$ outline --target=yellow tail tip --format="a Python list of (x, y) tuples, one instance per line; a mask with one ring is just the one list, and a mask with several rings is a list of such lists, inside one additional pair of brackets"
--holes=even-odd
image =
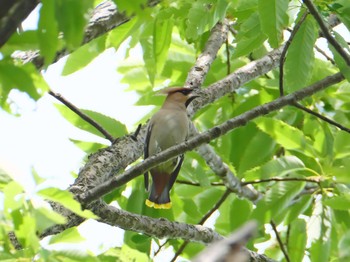
[(155, 203), (151, 201), (148, 199), (146, 199), (145, 204), (149, 207), (157, 209), (170, 209), (172, 207), (172, 203), (171, 202), (160, 204)]

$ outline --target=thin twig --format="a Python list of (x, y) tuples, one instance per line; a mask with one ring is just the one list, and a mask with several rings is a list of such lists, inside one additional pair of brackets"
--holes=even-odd
[(70, 109), (84, 120), (90, 124), (97, 129), (100, 133), (104, 135), (106, 139), (107, 139), (111, 142), (112, 142), (116, 139), (109, 133), (100, 125), (94, 120), (84, 113), (78, 108), (62, 96), (62, 95), (51, 90), (49, 90), (49, 94), (61, 102), (65, 105)]
[[(177, 182), (175, 183), (189, 185), (191, 186), (195, 186), (198, 187), (202, 185), (199, 183), (188, 181), (179, 179), (175, 181)], [(221, 182), (213, 182), (209, 184), (212, 186), (225, 186), (225, 184)]]
[(226, 52), (227, 68), (227, 74), (228, 76), (231, 72), (231, 68), (230, 53), (229, 46), (228, 37), (226, 40)]
[(303, 0), (304, 4), (306, 5), (309, 10), (310, 13), (312, 14), (319, 25), (322, 32), (324, 36), (328, 41), (336, 50), (342, 57), (345, 61), (348, 66), (350, 66), (350, 56), (343, 48), (335, 39), (331, 34), (321, 16), (314, 5), (313, 4), (311, 0)]
[(318, 113), (313, 111), (306, 107), (296, 102), (296, 103), (292, 104), (296, 107), (310, 114), (315, 116), (320, 119), (330, 124), (335, 126), (344, 131), (350, 133), (350, 128), (348, 128), (331, 119), (328, 118)]
[(273, 177), (275, 178), (261, 179), (249, 181), (245, 181), (241, 183), (242, 186), (250, 184), (256, 184), (270, 182), (274, 181), (275, 182), (292, 181), (301, 181), (315, 183), (319, 184), (320, 183), (320, 179), (312, 178), (307, 178), (289, 177), (285, 178)]
[(135, 133), (131, 135), (131, 138), (135, 141), (137, 141), (137, 137), (140, 132), (142, 126), (143, 125), (139, 124), (135, 132), (133, 132)]
[(289, 38), (285, 44), (285, 45), (281, 54), (281, 56), (279, 68), (280, 72), (279, 77), (279, 86), (280, 96), (284, 96), (284, 88), (283, 84), (284, 72), (284, 64), (286, 55), (289, 47), (296, 34), (300, 28), (302, 24), (305, 20), (308, 14), (306, 11), (298, 22), (293, 29)]
[(288, 254), (281, 239), (276, 227), (276, 225), (272, 219), (270, 222), (270, 223), (275, 233), (276, 237), (277, 240), (281, 249), (281, 250), (283, 253), (287, 262), (290, 262), (290, 259)]
[[(202, 218), (199, 222), (198, 224), (201, 225), (203, 225), (208, 218), (220, 207), (227, 198), (231, 192), (229, 189), (226, 189), (226, 190), (222, 196), (218, 201), (213, 207), (213, 208), (208, 211)], [(179, 248), (170, 262), (174, 262), (177, 258), (183, 251), (189, 243), (189, 241), (185, 241)]]
[(328, 57), (327, 53), (316, 45), (314, 47), (316, 50), (318, 52), (324, 56), (328, 61), (334, 65), (336, 64), (334, 60), (335, 59), (332, 59), (329, 55)]

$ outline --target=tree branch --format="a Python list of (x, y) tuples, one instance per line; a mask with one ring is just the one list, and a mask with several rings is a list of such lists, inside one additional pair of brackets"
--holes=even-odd
[(2, 47), (17, 29), (25, 18), (32, 12), (39, 2), (38, 0), (4, 0), (1, 2), (0, 17), (0, 47)]
[(320, 114), (316, 112), (315, 112), (308, 108), (298, 103), (294, 103), (293, 105), (298, 108), (320, 119), (330, 124), (335, 126), (344, 131), (350, 133), (350, 128), (348, 128), (335, 121)]
[(78, 108), (70, 102), (63, 97), (62, 95), (51, 90), (49, 90), (49, 94), (61, 102), (65, 105), (70, 109), (84, 120), (90, 124), (97, 129), (100, 133), (104, 135), (106, 139), (107, 139), (111, 142), (112, 142), (116, 139), (109, 133), (100, 125), (94, 120), (84, 113)]
[(350, 66), (350, 56), (342, 47), (339, 43), (339, 42), (335, 40), (329, 31), (321, 16), (318, 12), (316, 8), (313, 4), (311, 0), (303, 0), (304, 4), (306, 5), (309, 10), (310, 13), (312, 14), (319, 25), (324, 37), (328, 40), (328, 41), (336, 50), (342, 57), (344, 59), (348, 66)]
[(275, 182), (292, 181), (302, 181), (306, 182), (315, 183), (319, 184), (321, 181), (321, 179), (315, 178), (307, 178), (289, 177), (282, 178), (278, 177), (272, 177), (274, 178), (263, 179), (259, 179), (250, 181), (245, 181), (240, 183), (243, 185), (254, 184), (256, 184), (275, 181)]
[(123, 229), (137, 232), (161, 239), (164, 238), (191, 240), (192, 241), (204, 243), (210, 243), (214, 241), (222, 239), (223, 237), (211, 229), (200, 225), (191, 225), (184, 223), (172, 222), (164, 218), (153, 218), (146, 216), (134, 214), (117, 208), (106, 204), (101, 201), (97, 202), (94, 202), (93, 212), (101, 218), (101, 221), (112, 226), (117, 226)]
[(203, 51), (197, 59), (195, 65), (191, 69), (188, 74), (188, 76), (185, 82), (184, 87), (193, 88), (197, 88), (201, 87), (213, 61), (214, 61), (220, 48), (227, 38), (228, 30), (229, 25), (227, 19), (223, 22), (218, 22), (213, 28), (210, 36), (207, 42)]
[(300, 100), (324, 89), (329, 86), (342, 81), (345, 77), (340, 73), (329, 76), (318, 82), (293, 93), (252, 109), (217, 126), (210, 129), (209, 130), (189, 139), (189, 140), (165, 150), (160, 153), (148, 158), (141, 163), (134, 166), (129, 169), (122, 175), (116, 176), (77, 196), (77, 197), (82, 204), (86, 204), (100, 197), (114, 189), (126, 183), (155, 166), (189, 150), (193, 149), (204, 143), (206, 143), (225, 134), (236, 127), (244, 125), (249, 121), (253, 119), (279, 109), (287, 105), (291, 105), (296, 101)]
[[(131, 19), (124, 14), (117, 11), (117, 8), (113, 1), (109, 1), (107, 0), (96, 7), (92, 13), (92, 15), (86, 29), (82, 45), (89, 42), (94, 39), (103, 34), (124, 23)], [(18, 52), (12, 56), (15, 58), (21, 60), (25, 63), (31, 62), (40, 70), (44, 64), (44, 58), (40, 55), (38, 50), (32, 51)], [(54, 62), (58, 61), (61, 58), (69, 53), (69, 50), (63, 49), (58, 51), (54, 60)]]
[[(225, 193), (224, 193), (214, 206), (205, 214), (199, 222), (198, 224), (201, 225), (203, 225), (206, 221), (223, 203), (227, 198), (231, 192), (229, 191), (231, 190), (226, 189)], [(172, 262), (176, 261), (177, 258), (183, 251), (189, 243), (189, 241), (185, 241), (179, 248), (170, 262)]]
[(281, 239), (276, 226), (274, 222), (271, 219), (270, 223), (272, 227), (274, 232), (275, 232), (276, 238), (282, 251), (287, 262), (290, 262), (290, 259), (288, 253), (285, 248), (283, 243)]

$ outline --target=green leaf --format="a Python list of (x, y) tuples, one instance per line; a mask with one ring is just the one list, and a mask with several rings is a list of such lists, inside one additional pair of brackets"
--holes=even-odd
[(141, 24), (141, 21), (136, 17), (134, 17), (127, 22), (115, 28), (108, 34), (106, 42), (106, 47), (114, 47), (116, 51), (117, 50), (123, 42), (137, 30), (138, 30)]
[(39, 191), (38, 194), (39, 195), (43, 197), (45, 199), (57, 202), (78, 215), (84, 218), (91, 218), (95, 219), (98, 217), (89, 210), (82, 210), (80, 203), (74, 199), (73, 195), (70, 192), (58, 189), (59, 188), (47, 188)]
[(349, 250), (350, 242), (350, 230), (348, 230), (342, 237), (339, 242), (338, 247), (339, 251), (339, 255), (340, 261), (344, 262), (350, 260), (350, 248)]
[(278, 143), (285, 148), (289, 150), (296, 150), (310, 157), (314, 157), (314, 150), (312, 146), (312, 141), (308, 138), (298, 129), (287, 124), (282, 121), (276, 119), (265, 117), (260, 117), (254, 121), (257, 125), (259, 129), (271, 136)]
[(350, 204), (350, 196), (346, 195), (342, 195), (340, 196), (334, 196), (323, 200), (323, 204), (328, 206), (334, 209), (339, 210), (349, 210)]
[(172, 33), (173, 25), (174, 24), (173, 19), (169, 13), (166, 17), (164, 16), (168, 13), (164, 12), (163, 13), (159, 13), (155, 20), (154, 24), (153, 33), (153, 44), (154, 44), (153, 48), (155, 60), (157, 68), (157, 72), (161, 72), (165, 64), (172, 37)]
[(43, 95), (44, 91), (48, 90), (48, 86), (42, 77), (32, 64), (28, 63), (22, 66), (16, 66), (12, 64), (5, 61), (0, 61), (0, 105), (4, 106), (6, 105), (7, 97), (11, 90), (12, 89), (17, 89), (28, 94), (32, 99), (37, 100)]
[[(341, 72), (350, 83), (350, 68), (342, 57), (331, 44), (328, 44), (329, 49), (332, 51), (334, 58), (335, 61)], [(344, 49), (346, 49), (349, 55), (350, 49), (347, 42), (339, 33), (335, 32), (333, 32), (336, 40), (341, 46)]]
[(151, 23), (147, 25), (147, 26), (144, 30), (141, 36), (140, 41), (141, 46), (143, 51), (143, 57), (145, 65), (148, 75), (149, 81), (152, 86), (154, 86), (155, 74), (156, 76), (157, 70), (156, 63), (154, 55), (153, 46), (154, 46), (153, 31), (153, 24)]
[(52, 63), (56, 55), (56, 52), (58, 48), (58, 24), (55, 18), (55, 1), (46, 0), (41, 1), (42, 5), (40, 12), (38, 27), (38, 37), (40, 48), (40, 53), (44, 58), (45, 65), (48, 65)]
[(11, 37), (1, 49), (1, 53), (5, 54), (9, 54), (9, 55), (16, 51), (21, 50), (23, 51), (28, 50), (34, 50), (39, 49), (38, 38), (38, 32), (35, 30), (28, 30), (18, 34), (13, 34)]
[(279, 158), (273, 159), (261, 166), (255, 168), (244, 173), (243, 176), (245, 180), (264, 179), (272, 177), (289, 175), (293, 175), (294, 172), (299, 171), (305, 169), (304, 163), (298, 158), (294, 156), (284, 156)]
[(77, 0), (55, 0), (55, 14), (59, 27), (59, 29), (63, 32), (63, 36), (69, 49), (74, 49), (80, 46), (83, 40), (84, 30), (87, 24), (88, 20), (88, 14), (92, 7), (94, 0), (75, 1)]
[(344, 24), (347, 28), (349, 31), (350, 29), (350, 2), (346, 0), (337, 0), (339, 1), (334, 1), (341, 6), (341, 7), (336, 10), (335, 10), (339, 18)]
[(342, 158), (349, 157), (350, 155), (350, 143), (349, 134), (341, 131), (336, 133), (334, 143), (335, 158)]
[(105, 50), (106, 35), (99, 37), (80, 47), (72, 53), (69, 55), (62, 72), (62, 76), (65, 76), (73, 73), (85, 67), (86, 66)]
[(116, 4), (118, 8), (118, 11), (121, 13), (125, 12), (127, 16), (135, 15), (136, 14), (140, 15), (143, 12), (141, 11), (145, 11), (145, 7), (147, 6), (147, 0), (135, 0), (131, 1), (119, 0), (113, 0)]
[(312, 203), (313, 197), (309, 195), (305, 195), (296, 200), (296, 201), (289, 209), (289, 211), (285, 220), (285, 223), (288, 224), (292, 223), (295, 220), (304, 212), (310, 207)]
[(86, 153), (89, 154), (91, 154), (98, 151), (98, 150), (103, 148), (107, 146), (104, 145), (96, 142), (89, 142), (72, 139), (68, 139), (71, 141), (78, 147)]
[(253, 217), (262, 223), (267, 222), (272, 219), (277, 223), (281, 223), (275, 219), (282, 217), (280, 216), (288, 212), (287, 208), (291, 205), (292, 200), (302, 191), (305, 185), (305, 182), (285, 181), (287, 182), (279, 182), (274, 185), (270, 190), (268, 190), (262, 200), (257, 203), (257, 208), (253, 212)]
[(306, 231), (306, 224), (304, 220), (300, 219), (299, 219), (295, 221), (290, 225), (290, 230), (288, 242), (288, 253), (290, 257), (290, 261), (300, 262), (303, 260), (305, 247), (306, 245), (307, 237), (305, 233)]
[(10, 183), (10, 182), (14, 180), (8, 175), (6, 171), (1, 168), (1, 165), (0, 168), (0, 190), (2, 191), (6, 185)]
[(75, 227), (71, 227), (58, 234), (55, 235), (50, 238), (49, 244), (66, 243), (79, 243), (85, 240), (85, 238), (81, 236), (77, 228)]
[(319, 197), (315, 202), (311, 217), (310, 218), (307, 225), (307, 233), (308, 237), (311, 242), (310, 255), (310, 260), (313, 261), (324, 262), (328, 262), (329, 260), (332, 241), (331, 237), (332, 225), (332, 218), (330, 208), (322, 206), (322, 202)]
[(313, 48), (318, 35), (317, 27), (315, 22), (312, 16), (308, 15), (299, 29), (292, 42), (289, 48), (286, 56), (285, 67), (285, 84), (287, 92), (291, 93), (304, 87), (309, 81), (311, 77), (312, 72), (314, 63), (314, 53)]
[(191, 7), (189, 10), (186, 22), (187, 27), (186, 32), (186, 38), (188, 39), (195, 40), (202, 34), (207, 30), (207, 26), (209, 22), (210, 16), (210, 9), (213, 8), (211, 3), (210, 5), (209, 2), (205, 0), (201, 0), (193, 2)]
[(294, 182), (288, 181), (286, 182), (282, 182), (276, 183), (276, 185), (270, 190), (266, 193), (265, 200), (271, 208), (271, 212), (273, 216), (277, 216), (280, 212), (284, 212), (286, 207), (290, 205), (295, 196), (297, 196), (303, 189), (305, 185), (305, 182)]
[[(89, 110), (81, 109), (81, 111), (95, 121), (114, 137), (120, 137), (126, 134), (127, 130), (124, 124), (112, 118), (97, 112)], [(101, 137), (105, 138), (98, 130), (89, 123), (84, 120), (64, 105), (56, 104), (55, 105), (63, 116), (71, 123), (76, 127)]]
[(260, 23), (259, 17), (257, 13), (253, 13), (249, 18), (245, 20), (241, 26), (236, 38), (237, 40), (237, 46), (234, 50), (233, 57), (239, 57), (245, 55), (247, 55), (257, 49), (260, 48), (266, 39), (266, 36), (262, 33)]
[(287, 13), (288, 5), (288, 0), (258, 0), (258, 8), (262, 31), (268, 36), (269, 43), (272, 48), (277, 48), (282, 40), (282, 36), (283, 30), (288, 24), (288, 17)]
[(59, 224), (64, 224), (67, 222), (65, 217), (54, 211), (48, 208), (40, 207), (34, 207), (32, 212), (34, 213), (35, 223), (36, 221), (36, 227), (39, 233), (41, 233), (46, 229), (54, 225)]

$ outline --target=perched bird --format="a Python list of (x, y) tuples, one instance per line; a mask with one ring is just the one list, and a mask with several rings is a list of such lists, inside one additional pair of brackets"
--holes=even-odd
[[(189, 127), (189, 120), (187, 115), (186, 108), (190, 103), (194, 99), (199, 96), (191, 95), (192, 89), (188, 88), (176, 87), (174, 88), (165, 89), (163, 93), (167, 94), (167, 98), (161, 108), (151, 119), (148, 126), (147, 134), (145, 143), (144, 154), (145, 159), (170, 147), (185, 141), (188, 135)], [(171, 203), (169, 193), (176, 179), (182, 164), (184, 156), (182, 155), (162, 163), (150, 170), (153, 181), (149, 197), (145, 202), (147, 206), (159, 209), (167, 209), (171, 208)], [(148, 190), (149, 178), (148, 172), (145, 172), (144, 177), (146, 190)]]

